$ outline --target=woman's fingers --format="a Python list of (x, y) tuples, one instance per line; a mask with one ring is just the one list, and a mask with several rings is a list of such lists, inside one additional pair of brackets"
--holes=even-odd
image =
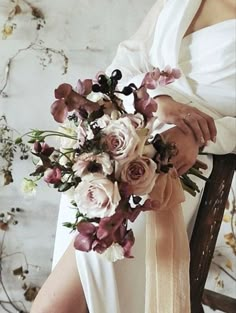
[(206, 115), (203, 116), (198, 113), (192, 112), (194, 113), (189, 113), (185, 116), (184, 121), (192, 131), (197, 141), (200, 145), (203, 145), (207, 143), (207, 141), (211, 140), (215, 142), (216, 133), (216, 129), (215, 124), (213, 119)]
[[(192, 131), (194, 135), (196, 140), (200, 145), (204, 145), (204, 143), (209, 139), (205, 139), (209, 137), (209, 133), (206, 128), (205, 125), (203, 127), (204, 121), (200, 121), (199, 122), (198, 117), (196, 114), (192, 114), (185, 117), (184, 121)], [(203, 128), (205, 131), (205, 132), (201, 129)], [(201, 126), (202, 123), (202, 128)]]
[(206, 117), (207, 125), (208, 123), (208, 128), (210, 132), (211, 138), (211, 139), (214, 143), (216, 140), (217, 131), (214, 120), (213, 118), (207, 115)]
[(210, 135), (210, 138), (207, 140), (212, 140), (214, 143), (216, 138), (217, 132), (214, 120), (212, 117), (199, 110), (195, 108), (194, 109), (199, 116), (204, 119), (204, 120), (207, 124), (207, 130)]
[(187, 125), (183, 119), (176, 119), (175, 122), (172, 123), (175, 124), (183, 133), (187, 135), (191, 130), (189, 126)]

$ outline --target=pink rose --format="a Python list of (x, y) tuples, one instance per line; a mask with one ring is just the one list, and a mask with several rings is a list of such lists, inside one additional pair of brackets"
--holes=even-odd
[(139, 138), (133, 125), (131, 121), (128, 117), (124, 117), (117, 120), (111, 120), (110, 124), (102, 131), (106, 135), (104, 138), (104, 142), (106, 146), (107, 150), (112, 156), (114, 159), (119, 161), (132, 158), (137, 154), (137, 150), (139, 143)]
[(81, 213), (86, 214), (89, 218), (100, 217), (108, 217), (114, 214), (117, 207), (121, 198), (119, 192), (117, 182), (114, 183), (99, 173), (92, 173), (84, 176), (79, 184), (75, 189), (74, 199), (78, 206)]
[(134, 159), (130, 162), (125, 163), (121, 171), (121, 181), (131, 186), (134, 195), (141, 196), (148, 194), (151, 192), (154, 186), (157, 176), (156, 170), (157, 166), (155, 162), (151, 159), (146, 157), (136, 157), (138, 158)]
[(44, 173), (44, 181), (48, 183), (53, 184), (60, 183), (61, 181), (61, 172), (59, 168), (55, 167), (56, 168), (48, 168)]

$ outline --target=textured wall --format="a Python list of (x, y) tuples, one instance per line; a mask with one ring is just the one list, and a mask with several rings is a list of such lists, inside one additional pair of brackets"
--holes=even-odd
[[(91, 0), (61, 0), (53, 1), (39, 0), (30, 2), (41, 9), (45, 16), (46, 24), (40, 31), (36, 31), (36, 21), (32, 20), (29, 10), (22, 1), (18, 1), (24, 11), (12, 20), (16, 25), (11, 36), (4, 40), (0, 37), (0, 91), (4, 84), (7, 63), (20, 49), (24, 49), (38, 38), (37, 43), (43, 42), (41, 46), (35, 45), (30, 49), (21, 52), (11, 62), (10, 74), (7, 87), (4, 92), (9, 96), (5, 98), (0, 95), (0, 115), (6, 114), (9, 124), (22, 134), (31, 128), (54, 129), (58, 127), (50, 115), (49, 108), (54, 98), (53, 93), (55, 87), (62, 82), (68, 82), (75, 85), (78, 78), (92, 78), (99, 70), (103, 70), (108, 66), (114, 55), (118, 43), (133, 33), (152, 4), (154, 0), (139, 1)], [(50, 271), (59, 201), (59, 193), (43, 185), (38, 189), (36, 197), (29, 199), (24, 199), (20, 189), (21, 181), (33, 168), (31, 161), (21, 161), (17, 159), (14, 165), (14, 183), (5, 187), (0, 187), (0, 212), (7, 212), (13, 207), (22, 207), (25, 211), (18, 214), (18, 225), (12, 226), (6, 234), (4, 255), (22, 251), (26, 254), (28, 263), (39, 266), (39, 271), (33, 266), (29, 266), (29, 273), (26, 278), (25, 282), (41, 285)], [(12, 276), (12, 270), (26, 263), (21, 253), (5, 258), (3, 263), (4, 267), (3, 279), (10, 295), (15, 299), (22, 299), (21, 286), (23, 282)], [(47, 47), (58, 50), (63, 49), (69, 60), (68, 73), (63, 76), (63, 58), (59, 55), (52, 52), (52, 62), (44, 68), (41, 64), (49, 61), (48, 56), (42, 48)], [(7, 0), (0, 0), (0, 26), (1, 30), (14, 3)], [(3, 299), (0, 285), (0, 299)], [(0, 306), (0, 313), (5, 312)], [(4, 232), (0, 232), (1, 239)]]
[[(26, 6), (22, 6), (23, 12), (14, 18), (16, 25), (12, 35), (5, 39), (0, 39), (0, 91), (4, 84), (7, 63), (20, 49), (24, 49), (34, 42), (38, 35), (37, 45), (30, 49), (23, 50), (13, 59), (11, 63), (9, 80), (5, 92), (9, 97), (0, 97), (0, 116), (4, 113), (7, 117), (10, 125), (22, 133), (31, 128), (49, 128), (53, 129), (57, 127), (49, 112), (49, 107), (53, 99), (53, 89), (62, 82), (68, 82), (74, 85), (78, 78), (93, 77), (97, 71), (105, 69), (112, 59), (118, 43), (132, 34), (140, 23), (145, 14), (154, 2), (154, 0), (121, 0), (117, 1), (113, 0), (59, 0), (55, 1), (35, 0), (31, 2), (39, 7), (45, 15), (46, 24), (40, 31), (36, 31), (36, 22), (32, 19)], [(42, 283), (50, 271), (59, 199), (59, 194), (46, 186), (39, 188), (36, 197), (29, 199), (24, 198), (20, 190), (21, 180), (33, 169), (31, 162), (16, 160), (14, 167), (14, 183), (5, 187), (0, 187), (0, 212), (9, 210), (13, 207), (20, 207), (25, 210), (17, 215), (19, 224), (10, 228), (6, 235), (5, 248), (4, 254), (8, 254), (23, 251), (27, 257), (28, 263), (39, 266), (39, 271), (34, 266), (30, 266), (26, 281), (37, 285)], [(4, 280), (11, 295), (16, 299), (22, 298), (22, 292), (18, 291), (23, 282), (17, 280), (11, 275), (12, 269), (24, 264), (24, 257), (20, 254), (7, 257), (4, 262)], [(14, 3), (8, 0), (0, 0), (0, 29), (4, 24)], [(63, 50), (69, 59), (69, 65), (67, 74), (63, 76), (63, 58), (57, 53), (52, 53), (52, 61), (45, 52), (44, 47), (49, 47), (56, 50)], [(214, 274), (209, 284), (214, 288)], [(227, 289), (227, 293), (232, 291), (232, 286)], [(1, 306), (0, 312), (4, 312)], [(41, 65), (46, 63), (46, 67)]]

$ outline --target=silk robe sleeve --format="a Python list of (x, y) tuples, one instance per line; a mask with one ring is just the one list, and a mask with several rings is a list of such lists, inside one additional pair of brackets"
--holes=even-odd
[[(131, 82), (139, 87), (146, 72), (153, 70), (155, 66), (151, 63), (150, 51), (158, 31), (157, 26), (158, 18), (166, 1), (168, 7), (168, 1), (157, 0), (149, 12), (138, 30), (131, 38), (120, 43), (115, 56), (111, 64), (106, 71), (109, 76), (113, 70), (117, 68), (121, 70), (123, 75), (121, 82), (119, 86), (120, 89)], [(175, 100), (188, 104), (191, 100), (191, 105), (192, 105), (208, 114), (214, 118), (217, 130), (217, 137), (216, 143), (211, 142), (205, 147), (204, 152), (212, 154), (217, 154), (236, 153), (236, 147), (235, 143), (236, 133), (236, 123), (235, 114), (232, 116), (223, 116), (207, 109), (207, 102), (202, 106), (200, 98), (199, 101), (195, 95), (188, 92), (183, 96), (183, 90), (179, 91), (169, 85), (165, 87), (158, 87), (154, 90), (149, 90), (149, 94), (153, 97), (164, 94), (170, 96)], [(122, 97), (124, 101), (126, 108), (132, 107), (133, 99), (132, 95), (127, 97)], [(167, 125), (164, 127), (160, 128), (160, 132), (167, 130), (169, 128), (175, 125)], [(163, 28), (167, 27), (169, 25), (164, 25)], [(177, 64), (169, 64), (174, 66)]]
[(160, 13), (165, 2), (165, 0), (157, 0), (145, 18), (137, 32), (129, 39), (124, 41), (119, 44), (116, 54), (112, 62), (105, 72), (110, 75), (113, 70), (117, 68), (121, 70), (122, 74), (122, 80), (120, 86), (126, 85), (130, 82), (135, 83), (139, 87), (146, 72), (153, 70), (153, 66), (149, 63), (149, 54), (150, 48), (152, 44), (155, 31), (155, 27)]
[(234, 117), (226, 116), (228, 117), (219, 118), (215, 120), (215, 124), (217, 129), (217, 132), (216, 143), (210, 142), (208, 144), (204, 149), (203, 151), (207, 153), (214, 154), (225, 154), (232, 153), (236, 154), (236, 118)]

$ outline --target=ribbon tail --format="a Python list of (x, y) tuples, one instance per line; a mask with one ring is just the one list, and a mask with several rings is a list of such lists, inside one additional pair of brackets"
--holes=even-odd
[(190, 313), (190, 296), (189, 273), (189, 263), (190, 259), (189, 244), (181, 206), (178, 204), (167, 209), (147, 212), (146, 243), (146, 276), (145, 313)]

